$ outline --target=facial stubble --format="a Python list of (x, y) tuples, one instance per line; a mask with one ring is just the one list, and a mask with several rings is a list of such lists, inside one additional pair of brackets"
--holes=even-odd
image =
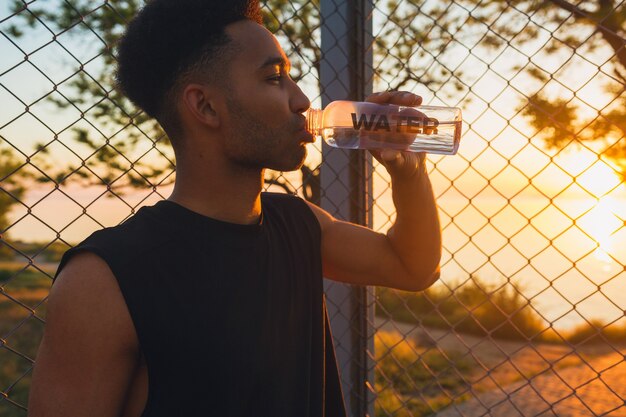
[(233, 127), (224, 147), (230, 159), (247, 169), (260, 170), (267, 168), (278, 171), (291, 171), (299, 169), (302, 165), (307, 155), (306, 146), (299, 144), (295, 136), (296, 127), (293, 122), (288, 122), (277, 128), (269, 126), (247, 109), (233, 97), (228, 97), (226, 101)]

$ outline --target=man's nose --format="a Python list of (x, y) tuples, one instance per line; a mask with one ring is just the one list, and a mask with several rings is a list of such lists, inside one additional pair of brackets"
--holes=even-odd
[(294, 113), (303, 113), (309, 109), (311, 103), (307, 96), (303, 92), (299, 87), (295, 81), (292, 81), (293, 87), (293, 91), (290, 103), (291, 108)]

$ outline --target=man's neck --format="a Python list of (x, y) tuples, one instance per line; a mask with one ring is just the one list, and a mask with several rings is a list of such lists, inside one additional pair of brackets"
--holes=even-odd
[(260, 196), (263, 186), (264, 171), (247, 170), (243, 169), (223, 166), (219, 167), (211, 163), (200, 163), (196, 160), (193, 164), (187, 163), (177, 165), (176, 180), (174, 189), (168, 199), (198, 213), (218, 220), (241, 224), (258, 224), (261, 213), (261, 203)]

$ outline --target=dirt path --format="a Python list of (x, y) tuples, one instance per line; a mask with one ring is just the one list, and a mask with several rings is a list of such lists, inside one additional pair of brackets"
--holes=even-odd
[(616, 351), (609, 347), (591, 347), (575, 350), (567, 346), (506, 341), (463, 335), (444, 330), (423, 329), (413, 325), (395, 323), (376, 317), (375, 325), (378, 330), (394, 331), (417, 340), (422, 344), (445, 350), (456, 350), (475, 361), (479, 371), (471, 375), (465, 376), (470, 388), (470, 399), (439, 412), (437, 417), (458, 417), (499, 416), (503, 417), (532, 416), (547, 416), (570, 417), (597, 416), (626, 417), (626, 350)]
[(619, 417), (626, 416), (626, 407), (623, 402), (626, 397), (626, 363), (623, 356), (619, 359), (610, 354), (585, 364), (560, 370), (552, 370), (528, 381), (522, 381), (485, 393), (479, 393), (472, 399), (462, 404), (450, 407), (436, 415), (440, 417), (452, 417), (463, 416), (467, 417), (488, 416), (514, 417), (519, 416), (554, 416), (563, 417), (604, 416)]

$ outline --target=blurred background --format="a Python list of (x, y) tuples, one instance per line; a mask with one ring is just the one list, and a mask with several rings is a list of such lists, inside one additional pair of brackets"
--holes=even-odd
[[(406, 90), (423, 96), (424, 104), (462, 107), (464, 133), (456, 156), (428, 155), (428, 169), (438, 203), (443, 231), (442, 279), (425, 292), (415, 293), (368, 287), (357, 309), (362, 348), (340, 349), (342, 333), (334, 331), (339, 359), (359, 357), (360, 376), (342, 372), (351, 415), (404, 416), (555, 415), (559, 416), (626, 415), (625, 359), (626, 323), (626, 188), (625, 32), (626, 6), (619, 0), (539, 0), (372, 1), (269, 0), (262, 2), (266, 26), (276, 35), (293, 64), (292, 75), (317, 108), (341, 96), (320, 76), (342, 38), (332, 33), (351, 33), (347, 45), (358, 44), (359, 57), (347, 56), (347, 67), (335, 67), (334, 80), (356, 70), (358, 91)], [(143, 0), (0, 0), (0, 417), (25, 416), (33, 364), (45, 321), (46, 297), (62, 253), (100, 228), (118, 225), (144, 206), (169, 197), (175, 177), (174, 153), (161, 127), (113, 89), (116, 42)], [(296, 194), (333, 211), (328, 184), (342, 182), (347, 203), (359, 206), (364, 224), (384, 234), (395, 219), (388, 174), (361, 151), (349, 151), (368, 166), (357, 171), (365, 204), (353, 201), (355, 184), (345, 181), (328, 155), (344, 151), (330, 150), (317, 139), (300, 172), (267, 172), (266, 189)], [(333, 317), (343, 314), (340, 300), (333, 298)], [(355, 166), (355, 156), (345, 157), (347, 171)]]

